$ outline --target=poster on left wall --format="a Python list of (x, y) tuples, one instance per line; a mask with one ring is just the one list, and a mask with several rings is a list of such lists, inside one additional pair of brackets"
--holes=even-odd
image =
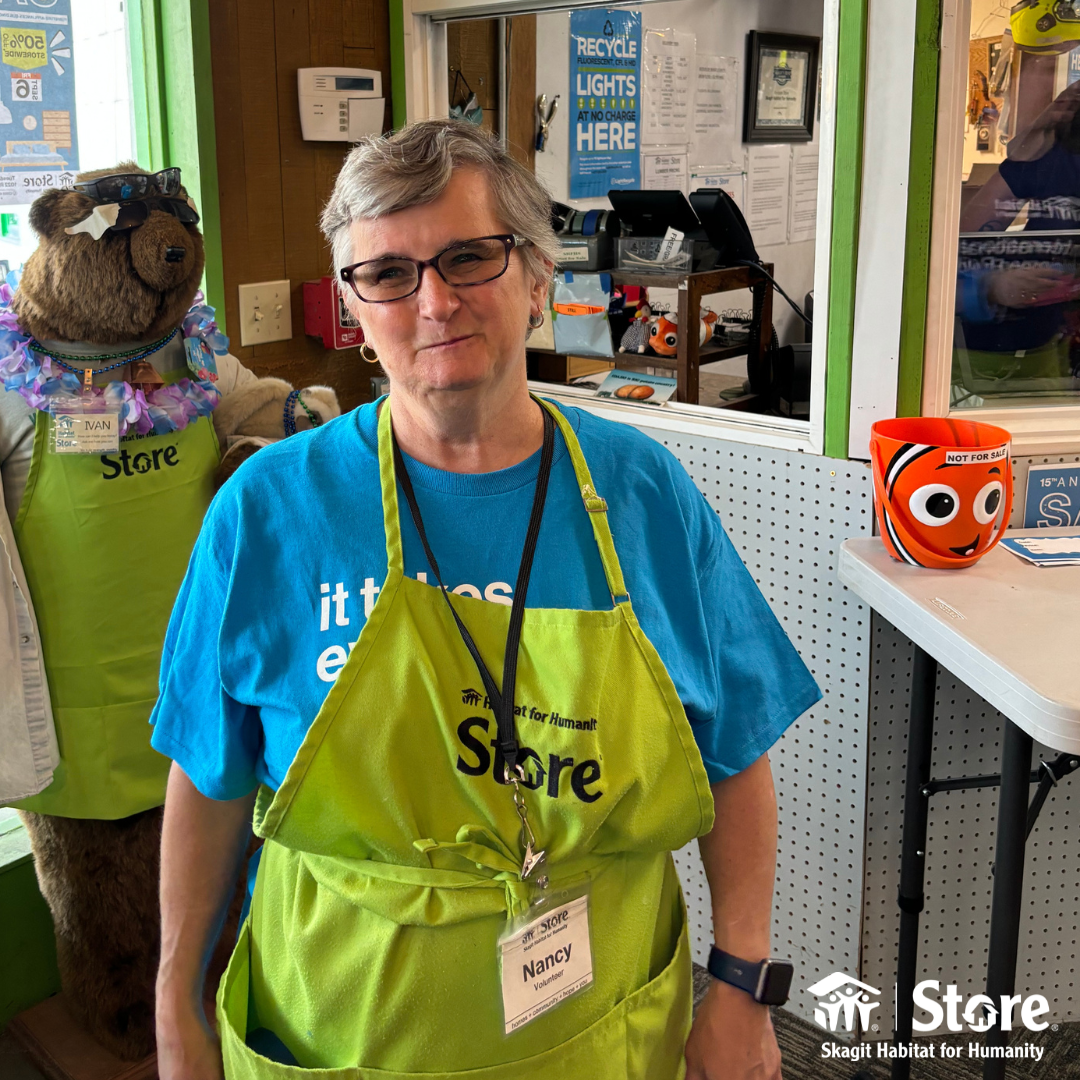
[(79, 167), (75, 107), (75, 95), (71, 21), (71, 0), (55, 0), (46, 11), (28, 7), (0, 8), (0, 204), (28, 204), (49, 187), (71, 187)]
[(570, 199), (605, 197), (610, 189), (631, 189), (641, 187), (640, 149), (641, 17), (639, 12), (595, 10), (581, 10), (570, 14), (570, 61), (571, 107), (569, 168), (570, 174)]

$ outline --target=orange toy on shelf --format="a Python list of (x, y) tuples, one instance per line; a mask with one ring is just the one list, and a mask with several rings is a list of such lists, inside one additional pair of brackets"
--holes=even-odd
[[(659, 356), (675, 356), (677, 352), (677, 322), (669, 315), (661, 314), (650, 318), (648, 346)], [(712, 338), (717, 320), (716, 313), (707, 310), (700, 319), (699, 332), (699, 345), (703, 345)]]

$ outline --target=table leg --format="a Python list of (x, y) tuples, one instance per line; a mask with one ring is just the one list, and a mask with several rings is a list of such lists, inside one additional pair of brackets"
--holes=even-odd
[[(999, 1006), (1001, 995), (1012, 995), (1014, 989), (1022, 900), (1026, 831), (1033, 738), (1006, 719), (1001, 759), (1001, 774), (986, 994)], [(1005, 1075), (1006, 1059), (986, 1058), (983, 1072), (984, 1080), (1002, 1080)], [(1009, 1040), (1008, 1032), (1002, 1030), (999, 1020), (986, 1034), (986, 1046), (1006, 1046)]]
[[(913, 999), (917, 968), (919, 915), (923, 906), (923, 889), (929, 798), (922, 791), (930, 776), (933, 736), (937, 662), (916, 644), (914, 651), (907, 756), (906, 788), (902, 832), (901, 870), (898, 903), (901, 908), (896, 998), (896, 1023), (893, 1042), (898, 1046), (911, 1044), (914, 1006)], [(891, 1080), (906, 1080), (910, 1075), (910, 1058), (893, 1058)]]

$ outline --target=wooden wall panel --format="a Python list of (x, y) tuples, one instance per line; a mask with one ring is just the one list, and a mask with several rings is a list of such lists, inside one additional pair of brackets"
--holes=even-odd
[(532, 172), (535, 164), (535, 141), (537, 125), (536, 98), (536, 14), (530, 14), (509, 19), (510, 44), (509, 53), (508, 149), (513, 156)]
[[(449, 106), (463, 104), (467, 95), (460, 80), (455, 89), (455, 74), (460, 72), (484, 109), (482, 127), (495, 133), (499, 132), (499, 62), (500, 40), (498, 18), (454, 21), (447, 25), (447, 43)], [(508, 18), (509, 56), (508, 146), (511, 154), (531, 171), (534, 167), (536, 118), (536, 15)]]
[[(355, 350), (324, 350), (321, 340), (304, 335), (302, 284), (330, 273), (330, 254), (317, 222), (348, 149), (348, 144), (304, 142), (301, 136), (296, 69), (312, 66), (356, 66), (381, 70), (387, 104), (383, 130), (391, 123), (388, 0), (215, 0), (210, 6), (212, 57), (225, 286), (225, 311), (232, 352), (259, 375), (275, 375), (299, 387), (319, 382), (334, 386), (345, 409), (368, 399), (372, 367), (360, 360)], [(239, 346), (238, 285), (287, 277), (292, 287), (293, 340), (251, 347)]]

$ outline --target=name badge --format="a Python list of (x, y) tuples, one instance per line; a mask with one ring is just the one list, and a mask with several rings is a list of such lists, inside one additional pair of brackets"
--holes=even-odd
[(118, 451), (120, 434), (120, 410), (107, 408), (93, 412), (76, 409), (58, 408), (53, 411), (53, 430), (52, 449), (57, 453), (94, 454)]
[(505, 1033), (510, 1034), (593, 983), (593, 971), (589, 930), (588, 895), (583, 895), (561, 906), (549, 909), (500, 940)]

